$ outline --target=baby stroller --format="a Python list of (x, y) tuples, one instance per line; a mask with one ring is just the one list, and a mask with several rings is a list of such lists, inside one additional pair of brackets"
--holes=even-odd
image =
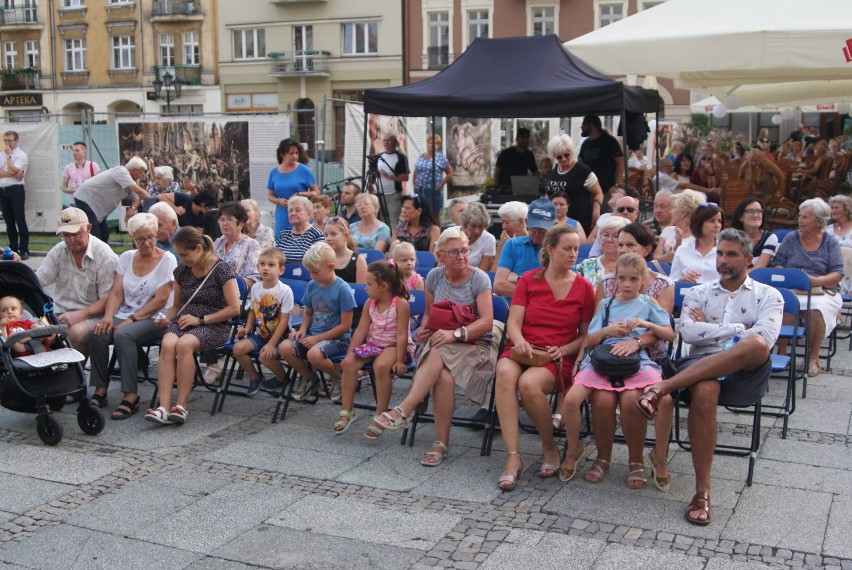
[[(23, 299), (25, 309), (36, 319), (43, 317), (50, 325), (31, 330), (13, 333), (4, 341), (0, 337), (0, 405), (13, 411), (37, 414), (37, 432), (42, 441), (49, 445), (55, 445), (62, 440), (63, 428), (51, 414), (51, 410), (58, 411), (64, 406), (67, 396), (78, 398), (77, 421), (82, 431), (90, 435), (97, 435), (102, 431), (105, 421), (99, 409), (89, 403), (82, 365), (82, 356), (72, 348), (67, 338), (68, 326), (59, 324), (53, 312), (52, 299), (43, 291), (33, 270), (25, 264), (12, 261), (0, 261), (0, 296), (13, 295)], [(14, 344), (25, 338), (34, 339), (25, 343), (36, 356), (45, 351), (41, 339), (56, 334), (56, 339), (50, 352), (46, 353), (54, 362), (44, 365), (33, 366), (19, 358), (13, 358), (11, 350)]]

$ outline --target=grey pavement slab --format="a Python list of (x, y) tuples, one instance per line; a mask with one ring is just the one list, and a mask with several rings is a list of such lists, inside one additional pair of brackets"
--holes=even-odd
[[(827, 526), (832, 499), (831, 494), (755, 484), (744, 492), (733, 515), (727, 522), (721, 534), (721, 538), (818, 554), (821, 550)], [(717, 509), (710, 507), (715, 522)]]
[(796, 404), (796, 409), (789, 421), (790, 428), (830, 433), (847, 433), (852, 415), (852, 401), (829, 401), (798, 398)]
[[(413, 493), (431, 497), (441, 497), (449, 499), (483, 503), (487, 503), (504, 493), (495, 485), (502, 471), (504, 463), (504, 458), (502, 454), (483, 457), (479, 455), (479, 450), (467, 449), (461, 456), (457, 456), (451, 469), (439, 470), (431, 477), (414, 489)], [(526, 467), (534, 461), (530, 458), (525, 457), (525, 471), (521, 476), (533, 477), (537, 480), (536, 467)]]
[(784, 440), (777, 438), (769, 438), (762, 447), (759, 455), (758, 466), (763, 459), (780, 461), (798, 464), (818, 466), (852, 471), (852, 455), (847, 449), (833, 445), (826, 445), (815, 442), (807, 442), (791, 439)]
[(0, 450), (0, 471), (23, 476), (69, 484), (81, 484), (91, 482), (126, 466), (124, 462), (117, 459), (93, 456), (64, 450), (60, 447), (51, 447), (27, 445), (22, 444), (16, 447)]
[(771, 567), (768, 565), (753, 561), (741, 561), (725, 560), (718, 558), (710, 558), (705, 566), (705, 570), (760, 570)]
[[(214, 556), (232, 561), (269, 568), (290, 568), (326, 570), (330, 568), (377, 569), (395, 570), (401, 568), (410, 568), (424, 553), (420, 550), (361, 542), (356, 540), (300, 530), (266, 525), (261, 525), (246, 532), (216, 550)], [(233, 568), (222, 564), (221, 568)], [(234, 568), (242, 567), (236, 564)]]
[(850, 512), (852, 512), (852, 497), (847, 495), (833, 497), (830, 514), (826, 531), (824, 546), (824, 552), (825, 556), (840, 557), (848, 559), (852, 559), (852, 541), (850, 541)]
[(333, 457), (326, 452), (321, 452), (295, 447), (286, 446), (284, 441), (277, 445), (247, 442), (239, 442), (205, 455), (205, 459), (222, 463), (262, 469), (286, 474), (319, 479), (332, 479), (364, 461), (364, 457), (345, 455)]
[(759, 460), (756, 464), (754, 481), (767, 485), (788, 488), (803, 489), (842, 495), (852, 495), (852, 471), (772, 460)]
[(35, 507), (67, 493), (75, 488), (74, 486), (45, 480), (4, 473), (0, 473), (0, 488), (2, 492), (0, 496), (0, 510), (10, 511), (15, 513), (22, 514)]
[(289, 504), (300, 498), (301, 494), (284, 492), (263, 484), (234, 483), (219, 489), (171, 515), (144, 527), (138, 527), (131, 536), (157, 541), (165, 545), (205, 554), (209, 554), (218, 547), (279, 512)]
[(183, 568), (198, 558), (198, 554), (151, 543), (97, 532), (66, 525), (57, 525), (46, 528), (24, 542), (10, 542), (0, 549), (0, 560), (17, 564), (29, 568), (65, 570), (72, 569), (88, 570), (97, 568), (112, 569), (116, 568), (141, 569), (176, 569)]
[(290, 448), (321, 452), (337, 456), (341, 455), (364, 458), (374, 455), (376, 451), (375, 447), (363, 445), (365, 441), (361, 434), (368, 424), (359, 417), (349, 430), (343, 434), (335, 435), (331, 423), (324, 428), (286, 422), (275, 424), (247, 437), (243, 441), (250, 443), (267, 445), (276, 447), (285, 446)]
[(594, 570), (623, 570), (628, 567), (634, 570), (657, 570), (661, 568), (676, 568), (680, 570), (702, 570), (705, 565), (705, 559), (697, 556), (690, 556), (676, 552), (662, 552), (650, 549), (616, 544), (608, 544), (596, 559), (591, 567)]
[(16, 513), (7, 512), (3, 511), (0, 511), (0, 524), (7, 522), (14, 519), (18, 516), (20, 516)]
[(682, 477), (674, 477), (671, 492), (661, 493), (652, 485), (640, 490), (630, 490), (625, 487), (626, 468), (619, 471), (615, 465), (603, 483), (595, 485), (576, 479), (567, 484), (543, 507), (543, 511), (622, 526), (635, 527), (704, 538), (717, 538), (724, 527), (734, 508), (737, 490), (731, 483), (723, 480), (713, 480), (712, 511), (712, 523), (704, 528), (689, 524), (684, 519), (684, 512), (694, 492), (694, 482), (688, 482)]
[(187, 567), (187, 570), (246, 570), (256, 568), (256, 566), (216, 557), (207, 556), (198, 560)]
[(594, 562), (604, 550), (606, 543), (595, 540), (585, 540), (570, 536), (549, 534), (535, 545), (521, 544), (500, 544), (480, 567), (480, 570), (491, 570), (511, 568), (535, 568), (539, 570), (562, 570), (566, 568), (591, 568)]
[(290, 505), (283, 511), (266, 521), (272, 525), (372, 543), (428, 551), (461, 521), (461, 516), (426, 512), (407, 513), (403, 510), (391, 509), (344, 497), (331, 498), (312, 495), (305, 497)]
[[(207, 475), (191, 474), (169, 474), (151, 476), (139, 484), (126, 487), (76, 511), (66, 522), (81, 527), (122, 535), (132, 535), (140, 528), (145, 528), (156, 524), (191, 504), (227, 485), (228, 481)], [(156, 534), (151, 539), (156, 540)]]

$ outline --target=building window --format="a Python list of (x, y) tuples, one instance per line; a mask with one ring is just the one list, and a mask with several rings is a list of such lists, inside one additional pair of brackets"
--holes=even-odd
[(647, 10), (663, 3), (664, 3), (664, 0), (656, 0), (654, 1), (645, 1), (641, 2), (641, 9), (642, 11)]
[(159, 65), (164, 66), (172, 66), (175, 64), (174, 51), (174, 37), (172, 32), (163, 32), (158, 34), (158, 43), (159, 47), (158, 51), (159, 59)]
[(67, 8), (80, 7), (84, 6), (84, 0), (63, 0), (62, 6)]
[(65, 40), (64, 49), (65, 71), (73, 72), (86, 70), (86, 53), (85, 40), (81, 38), (76, 39), (69, 39)]
[(532, 36), (541, 36), (550, 35), (556, 33), (555, 7), (550, 7), (533, 7), (531, 11), (532, 17)]
[(31, 68), (40, 68), (39, 43), (35, 40), (28, 40), (24, 42), (25, 54), (25, 66)]
[(428, 69), (443, 68), (449, 64), (449, 12), (445, 11), (428, 13), (428, 32), (429, 36), (428, 51)]
[(300, 25), (294, 27), (294, 48), (297, 53), (314, 49), (313, 44), (313, 27), (310, 25)]
[(135, 69), (135, 47), (132, 36), (112, 36), (112, 69)]
[(599, 6), (599, 28), (601, 28), (618, 21), (624, 18), (624, 4), (620, 3), (601, 3)]
[(258, 59), (266, 56), (265, 39), (265, 29), (241, 29), (239, 30), (233, 30), (234, 59), (240, 60), (251, 59)]
[(480, 37), (487, 38), (489, 37), (489, 15), (488, 10), (472, 10), (468, 12), (468, 45), (472, 44), (474, 40)]
[(200, 58), (199, 35), (199, 31), (188, 31), (182, 33), (182, 40), (183, 62), (186, 65), (200, 65)]
[(378, 52), (377, 45), (377, 22), (360, 22), (343, 24), (343, 55), (350, 55), (375, 54)]
[(12, 41), (6, 41), (3, 45), (3, 64), (5, 68), (17, 68), (17, 53), (16, 42)]

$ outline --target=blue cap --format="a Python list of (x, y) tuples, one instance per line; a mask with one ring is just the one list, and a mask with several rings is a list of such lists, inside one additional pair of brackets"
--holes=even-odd
[(534, 201), (529, 205), (527, 217), (527, 226), (530, 228), (535, 228), (548, 229), (553, 226), (556, 219), (556, 210), (551, 200), (543, 198)]

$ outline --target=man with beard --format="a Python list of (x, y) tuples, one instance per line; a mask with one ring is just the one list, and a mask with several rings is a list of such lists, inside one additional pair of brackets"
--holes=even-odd
[(530, 130), (526, 128), (517, 129), (516, 144), (501, 151), (498, 155), (492, 180), (495, 185), (507, 187), (511, 186), (511, 176), (538, 175), (538, 170), (534, 154), (529, 148), (530, 136)]
[(360, 221), (360, 216), (355, 205), (356, 198), (361, 191), (360, 185), (350, 181), (345, 183), (341, 188), (339, 202), (340, 206), (337, 214), (346, 220), (350, 227), (354, 223)]
[(751, 405), (767, 393), (771, 370), (770, 351), (779, 336), (783, 312), (783, 297), (775, 288), (753, 281), (746, 272), (752, 260), (752, 241), (744, 232), (729, 227), (718, 235), (716, 266), (720, 279), (693, 287), (686, 292), (681, 315), (680, 332), (683, 341), (691, 345), (690, 355), (678, 360), (678, 373), (666, 380), (646, 388), (644, 396), (635, 404), (646, 417), (653, 418), (663, 397), (679, 389), (688, 389), (690, 399), (688, 425), (693, 465), (696, 477), (695, 494), (685, 513), (686, 522), (702, 526), (710, 523), (710, 474), (717, 436), (716, 413), (718, 404)]
[(618, 140), (603, 129), (600, 117), (594, 114), (585, 116), (581, 125), (581, 136), (586, 138), (582, 145), (578, 156), (579, 160), (592, 169), (598, 178), (602, 190), (605, 194), (618, 182), (623, 181), (624, 167), (624, 156)]

